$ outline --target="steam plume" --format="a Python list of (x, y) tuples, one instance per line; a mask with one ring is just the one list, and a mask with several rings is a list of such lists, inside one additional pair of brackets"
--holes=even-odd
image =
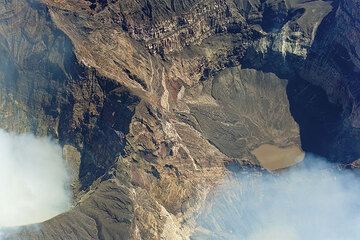
[(70, 204), (71, 195), (67, 188), (69, 179), (67, 174), (60, 147), (48, 138), (37, 138), (30, 134), (20, 135), (13, 134), (0, 130), (0, 238), (2, 227), (12, 227), (41, 222), (46, 220), (68, 209)]
[(314, 156), (307, 156), (306, 163), (277, 174), (261, 173), (253, 171), (244, 171), (239, 173), (227, 180), (217, 189), (198, 219), (199, 231), (194, 235), (194, 239), (199, 239), (202, 234), (207, 235), (208, 239), (223, 239), (268, 240), (272, 239), (281, 240), (298, 240), (302, 239), (313, 240), (341, 240), (360, 239), (360, 184), (360, 179), (355, 173), (349, 170), (341, 170)]

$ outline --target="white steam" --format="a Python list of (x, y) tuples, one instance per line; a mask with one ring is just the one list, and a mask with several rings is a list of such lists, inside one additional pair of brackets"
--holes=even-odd
[(221, 239), (268, 240), (351, 240), (360, 239), (360, 179), (351, 170), (340, 170), (314, 157), (307, 157), (306, 162), (298, 166), (277, 174), (261, 173), (253, 171), (244, 171), (224, 182), (209, 200), (198, 220), (199, 230), (192, 239)]
[(68, 189), (69, 180), (62, 155), (61, 148), (56, 144), (47, 138), (37, 138), (30, 134), (20, 135), (10, 134), (0, 129), (0, 228), (18, 226), (35, 223), (39, 223), (67, 210), (70, 205), (71, 195)]

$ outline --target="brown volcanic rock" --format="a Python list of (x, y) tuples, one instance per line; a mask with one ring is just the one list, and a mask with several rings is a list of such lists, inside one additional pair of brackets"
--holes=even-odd
[[(73, 190), (75, 195), (74, 210), (45, 223), (39, 232), (32, 230), (18, 236), (9, 236), (9, 239), (76, 239), (101, 238), (113, 235), (115, 240), (130, 233), (133, 212), (128, 188), (122, 186), (128, 182), (128, 178), (123, 178), (121, 187), (116, 184), (110, 185), (106, 179), (106, 174), (115, 163), (118, 155), (122, 152), (125, 144), (125, 139), (134, 110), (134, 106), (138, 103), (138, 98), (130, 94), (127, 89), (111, 80), (100, 76), (94, 69), (87, 68), (78, 63), (69, 40), (62, 32), (58, 30), (50, 20), (46, 6), (37, 3), (24, 1), (2, 1), (1, 6), (1, 38), (0, 51), (4, 54), (0, 56), (1, 65), (0, 76), (1, 120), (1, 127), (10, 130), (20, 132), (32, 131), (39, 135), (50, 135), (58, 139), (61, 144), (65, 146), (64, 151), (67, 161), (72, 162), (73, 170), (72, 175), (77, 177), (74, 181)], [(98, 183), (101, 176), (103, 177), (101, 187)], [(93, 188), (97, 189), (96, 194), (92, 194)]]
[[(317, 105), (312, 103), (305, 88), (293, 89), (295, 83), (301, 87), (306, 81), (292, 81), (299, 78), (322, 86), (330, 96), (334, 80), (343, 78), (337, 72), (331, 79), (314, 77), (323, 70), (329, 78), (334, 73), (333, 66), (321, 61), (324, 54), (317, 44), (329, 39), (330, 32), (320, 25), (324, 18), (335, 17), (339, 26), (358, 13), (349, 9), (354, 3), (342, 4), (332, 10), (331, 2), (295, 0), (291, 1), (223, 0), (129, 1), (44, 0), (40, 2), (22, 0), (10, 1), (0, 1), (0, 69), (1, 127), (19, 132), (32, 131), (40, 135), (52, 134), (63, 145), (66, 160), (71, 163), (74, 180), (74, 206), (70, 211), (47, 221), (38, 229), (25, 229), (10, 239), (188, 239), (194, 226), (194, 217), (208, 191), (226, 174), (232, 164), (260, 164), (255, 153), (262, 146), (270, 145), (277, 149), (301, 149), (299, 127), (292, 117), (302, 102), (290, 96), (304, 96), (305, 106), (315, 115)], [(349, 52), (356, 43), (357, 36), (352, 25), (345, 30), (346, 48)], [(344, 105), (349, 104), (343, 90), (339, 92)], [(354, 110), (350, 121), (356, 126), (357, 116)], [(356, 66), (356, 49), (350, 53)], [(320, 70), (314, 71), (316, 65), (322, 66)], [(338, 35), (341, 31), (340, 27), (334, 30)]]

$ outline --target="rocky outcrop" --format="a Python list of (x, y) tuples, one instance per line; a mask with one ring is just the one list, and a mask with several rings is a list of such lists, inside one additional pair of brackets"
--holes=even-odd
[[(100, 225), (104, 227), (111, 211), (119, 218), (112, 223), (115, 227), (107, 226), (113, 229), (119, 227), (124, 230), (116, 231), (114, 239), (118, 239), (120, 235), (127, 239), (123, 233), (130, 231), (133, 212), (127, 192), (113, 182), (107, 183), (106, 179), (113, 174), (108, 172), (125, 149), (125, 136), (129, 131), (129, 126), (135, 107), (139, 102), (139, 98), (133, 95), (124, 87), (98, 74), (96, 70), (89, 68), (77, 62), (71, 42), (50, 20), (46, 6), (34, 2), (18, 1), (2, 1), (1, 6), (1, 38), (0, 42), (1, 60), (0, 90), (1, 108), (1, 127), (7, 130), (21, 132), (31, 131), (39, 135), (49, 135), (57, 139), (64, 147), (65, 157), (73, 169), (72, 174), (74, 178), (73, 189), (75, 196), (75, 205), (82, 203), (80, 208), (70, 212), (49, 223), (45, 223), (43, 228), (44, 232), (34, 235), (30, 233), (31, 239), (56, 239), (60, 236), (65, 239), (74, 238), (85, 238), (105, 235), (114, 230), (100, 229)], [(100, 187), (96, 187), (96, 181), (101, 176), (104, 182)], [(96, 194), (91, 194), (90, 186), (97, 189)], [(122, 185), (128, 181), (125, 177)], [(65, 223), (64, 227), (56, 227)], [(92, 195), (91, 200), (86, 197)], [(105, 212), (102, 216), (99, 211)], [(27, 234), (24, 238), (28, 240)]]
[[(75, 196), (73, 209), (42, 224), (40, 229), (27, 228), (8, 239), (187, 239), (194, 228), (194, 216), (201, 206), (208, 191), (225, 175), (242, 165), (261, 166), (273, 170), (295, 164), (302, 155), (301, 149), (323, 155), (335, 161), (351, 162), (359, 157), (357, 104), (358, 40), (358, 4), (354, 1), (308, 1), (206, 0), (200, 1), (184, 0), (168, 1), (46, 0), (40, 1), (24, 0), (0, 1), (0, 123), (2, 128), (19, 132), (31, 131), (39, 135), (50, 135), (59, 140), (74, 177), (73, 189)], [(271, 162), (273, 153), (292, 157), (293, 161)]]

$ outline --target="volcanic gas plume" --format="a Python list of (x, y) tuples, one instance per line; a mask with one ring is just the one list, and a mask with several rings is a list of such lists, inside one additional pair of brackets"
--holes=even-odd
[(29, 134), (17, 135), (0, 130), (0, 216), (0, 228), (5, 227), (12, 227), (42, 222), (68, 209), (70, 205), (71, 195), (68, 188), (69, 182), (65, 164), (62, 155), (61, 148), (54, 142), (47, 138), (39, 138)]

